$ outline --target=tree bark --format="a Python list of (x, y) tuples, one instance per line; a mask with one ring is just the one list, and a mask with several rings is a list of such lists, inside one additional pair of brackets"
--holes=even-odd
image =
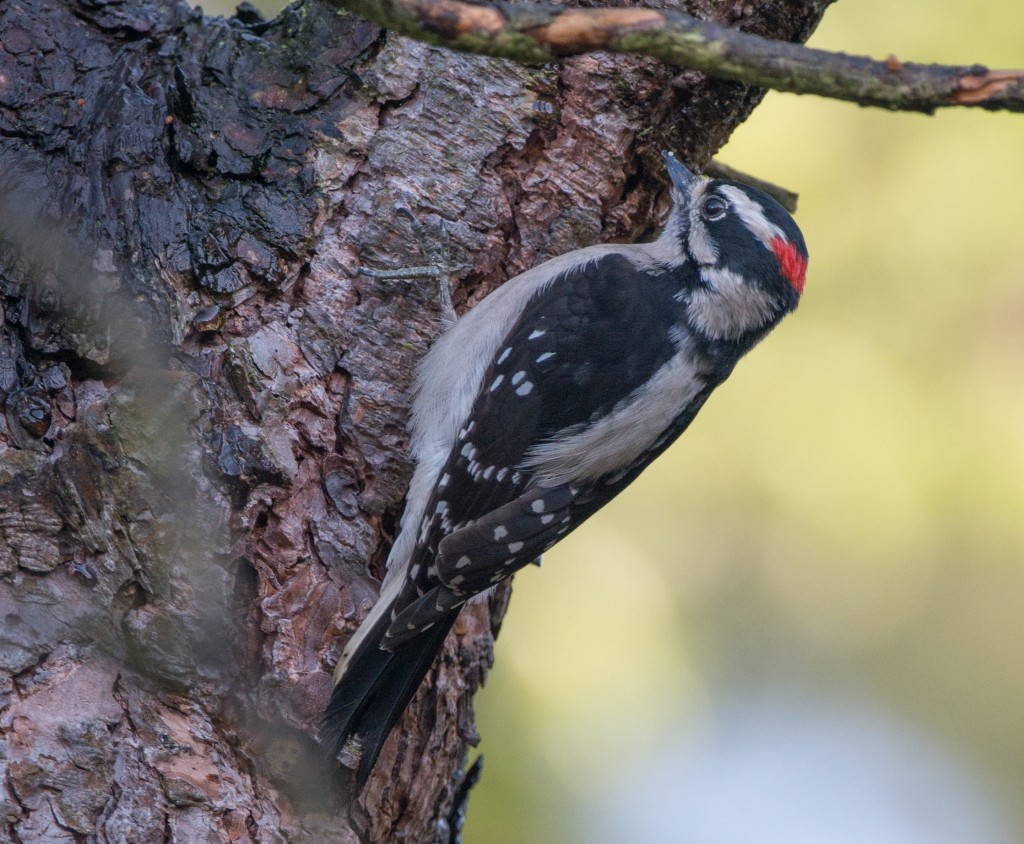
[[(546, 258), (599, 240), (638, 239), (656, 224), (663, 191), (659, 150), (670, 147), (701, 167), (758, 102), (762, 91), (640, 58), (593, 54), (538, 68), (446, 52), (397, 37), (325, 4), (300, 2), (269, 24), (244, 7), (233, 20), (210, 19), (170, 0), (5, 0), (0, 10), (0, 612), (0, 842), (450, 841), (457, 833), (455, 804), (468, 745), (476, 740), (471, 698), (484, 679), (509, 590), (464, 612), (440, 660), (384, 752), (364, 795), (352, 800), (323, 772), (313, 740), (340, 648), (373, 603), (412, 467), (404, 451), (408, 387), (415, 364), (438, 329), (436, 304), (429, 289), (360, 277), (358, 266), (395, 267), (420, 261), (418, 245), (394, 206), (403, 201), (429, 225), (447, 219), (456, 270), (455, 306), (466, 309), (506, 278)], [(776, 38), (805, 41), (828, 3), (821, 0), (695, 3), (686, 11)]]

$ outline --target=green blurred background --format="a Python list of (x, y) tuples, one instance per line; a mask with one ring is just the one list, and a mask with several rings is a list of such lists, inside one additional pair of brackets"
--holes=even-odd
[[(623, 496), (545, 558), (543, 569), (521, 573), (497, 649), (496, 666), (478, 700), (485, 773), (470, 802), (466, 844), (653, 842), (696, 844), (879, 842), (1011, 842), (1024, 840), (1024, 394), (1024, 117), (963, 110), (928, 116), (893, 114), (815, 98), (771, 93), (718, 157), (726, 163), (800, 192), (799, 223), (812, 253), (806, 294), (799, 310), (739, 367), (680, 442)], [(849, 0), (832, 8), (810, 43), (816, 47), (909, 60), (1019, 67), (1024, 24), (1017, 1)]]

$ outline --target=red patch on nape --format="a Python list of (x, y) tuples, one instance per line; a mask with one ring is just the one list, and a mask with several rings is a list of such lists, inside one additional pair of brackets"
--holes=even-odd
[(805, 278), (807, 267), (807, 258), (802, 254), (794, 243), (785, 238), (779, 236), (772, 239), (770, 246), (777, 259), (781, 271), (792, 287), (798, 294), (802, 294), (805, 284)]

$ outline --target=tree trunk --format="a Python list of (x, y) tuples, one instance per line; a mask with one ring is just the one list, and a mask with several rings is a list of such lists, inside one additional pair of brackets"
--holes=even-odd
[[(429, 225), (448, 220), (460, 310), (538, 261), (598, 240), (638, 239), (657, 222), (663, 147), (703, 165), (759, 100), (761, 92), (646, 60), (594, 54), (539, 69), (450, 53), (395, 37), (322, 3), (304, 2), (267, 24), (248, 8), (230, 21), (206, 18), (172, 0), (4, 0), (0, 10), (0, 607), (0, 842), (453, 841), (461, 768), (476, 736), (471, 701), (487, 670), (508, 589), (463, 613), (441, 659), (385, 750), (364, 795), (350, 802), (320, 768), (313, 739), (341, 647), (375, 599), (411, 469), (404, 447), (407, 394), (413, 367), (439, 328), (431, 290), (358, 276), (358, 266), (394, 267), (421, 261), (418, 244), (394, 207), (405, 202)], [(828, 0), (696, 1), (687, 10), (774, 37), (804, 40), (816, 24)]]

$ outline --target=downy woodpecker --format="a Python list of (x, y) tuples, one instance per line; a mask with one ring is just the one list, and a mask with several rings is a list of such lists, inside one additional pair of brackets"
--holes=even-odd
[(464, 603), (526, 566), (618, 494), (685, 430), (716, 386), (725, 380), (741, 357), (797, 305), (804, 286), (807, 252), (802, 234), (786, 210), (768, 195), (736, 181), (698, 178), (666, 152), (673, 207), (662, 235), (652, 243), (595, 245), (557, 257), (508, 281), (455, 323), (435, 343), (419, 366), (409, 440), (417, 464), (378, 602), (343, 650), (320, 737), (333, 758), (350, 738), (358, 741), (358, 785), (366, 781), (388, 734), (420, 685)]

